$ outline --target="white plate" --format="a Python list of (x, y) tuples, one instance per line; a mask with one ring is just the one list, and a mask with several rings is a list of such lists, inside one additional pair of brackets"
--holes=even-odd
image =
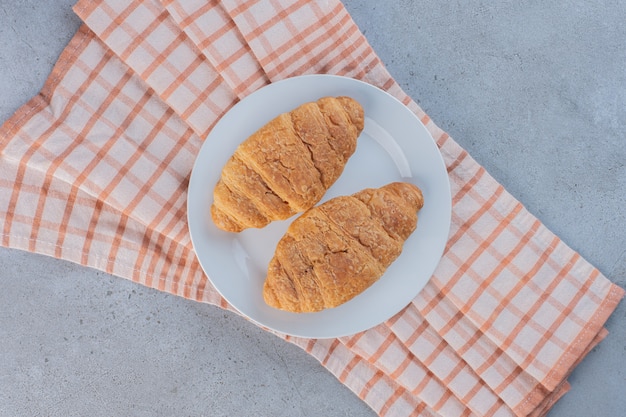
[[(197, 157), (190, 180), (188, 195), (188, 220), (193, 246), (202, 267), (213, 285), (231, 305), (254, 322), (280, 333), (301, 337), (326, 338), (350, 335), (370, 328), (388, 319), (405, 307), (427, 283), (441, 258), (448, 237), (451, 213), (450, 187), (446, 169), (436, 144), (426, 129), (411, 111), (389, 94), (369, 84), (349, 78), (329, 75), (308, 75), (283, 80), (264, 87), (246, 97), (223, 116), (211, 131)], [(209, 208), (213, 200), (212, 192), (224, 165), (239, 144), (271, 119), (302, 104), (322, 97), (349, 95), (363, 105), (366, 118), (364, 130), (358, 140), (356, 153), (351, 157), (338, 181), (328, 191), (321, 202), (339, 195), (349, 195), (364, 188), (381, 186), (394, 181), (412, 182), (422, 189), (426, 203), (420, 212), (417, 230), (406, 241), (402, 254), (388, 269), (381, 279), (357, 297), (336, 308), (314, 313), (299, 314), (280, 311), (266, 305), (261, 294), (267, 267), (277, 243), (296, 216), (284, 221), (275, 222), (262, 229), (249, 229), (237, 234), (222, 231), (213, 225)]]

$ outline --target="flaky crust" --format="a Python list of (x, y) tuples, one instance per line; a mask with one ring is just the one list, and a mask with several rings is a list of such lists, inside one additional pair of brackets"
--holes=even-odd
[(361, 105), (350, 97), (325, 97), (316, 102), (306, 103), (288, 113), (280, 114), (240, 144), (224, 167), (220, 179), (214, 189), (214, 201), (211, 207), (212, 218), (217, 227), (227, 231), (236, 232), (252, 227), (261, 228), (275, 220), (282, 220), (313, 207), (341, 174), (349, 157), (355, 152), (357, 139), (364, 127), (364, 114)]
[(270, 262), (263, 292), (265, 302), (272, 307), (293, 312), (313, 312), (338, 306), (358, 295), (378, 280), (393, 261), (400, 255), (405, 241), (416, 228), (418, 212), (424, 204), (422, 191), (411, 183), (395, 182), (377, 189), (366, 189), (350, 196), (337, 197), (307, 211), (293, 222), (278, 244), (274, 256)]

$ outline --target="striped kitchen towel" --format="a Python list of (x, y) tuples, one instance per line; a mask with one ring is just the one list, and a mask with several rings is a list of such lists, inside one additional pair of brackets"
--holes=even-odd
[(0, 129), (0, 214), (3, 246), (45, 254), (96, 268), (153, 288), (236, 312), (209, 283), (195, 256), (186, 224), (187, 187), (194, 160), (207, 134), (223, 114), (246, 95), (274, 81), (309, 73), (337, 74), (363, 80), (392, 94), (418, 116), (436, 141), (447, 168), (452, 192), (452, 223), (446, 250), (430, 281), (411, 303), (388, 321), (366, 331), (337, 339), (308, 339), (277, 335), (307, 351), (381, 416), (542, 416), (568, 389), (567, 376), (591, 348), (607, 336), (603, 325), (625, 293), (539, 222), (448, 135), (440, 129), (394, 81), (339, 0), (262, 0), (246, 2), (231, 0), (79, 0), (74, 9), (84, 23), (61, 55), (40, 94), (19, 109)]

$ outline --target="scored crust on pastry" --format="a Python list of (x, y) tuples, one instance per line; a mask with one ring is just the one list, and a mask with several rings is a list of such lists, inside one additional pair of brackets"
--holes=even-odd
[(217, 227), (227, 231), (238, 232), (247, 228), (261, 228), (275, 220), (282, 220), (313, 207), (341, 174), (350, 156), (355, 152), (357, 139), (364, 127), (364, 113), (360, 103), (349, 97), (325, 97), (315, 102), (306, 103), (291, 111), (277, 116), (239, 145), (222, 170), (221, 176), (214, 189), (214, 201), (211, 207), (212, 218)]
[(417, 227), (417, 212), (423, 207), (424, 201), (421, 190), (411, 183), (394, 182), (377, 189), (366, 189), (349, 196), (337, 197), (307, 211), (293, 222), (277, 245), (274, 256), (270, 262), (263, 290), (264, 301), (274, 308), (294, 312), (314, 312), (338, 306), (355, 297), (376, 282), (402, 251), (404, 243)]

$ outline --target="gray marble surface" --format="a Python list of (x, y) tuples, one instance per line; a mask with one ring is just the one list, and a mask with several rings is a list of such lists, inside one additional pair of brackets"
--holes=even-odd
[[(482, 1), (452, 2), (398, 0), (386, 1), (347, 0), (343, 2), (393, 76), (425, 111), (549, 228), (617, 284), (626, 285), (626, 3), (612, 0), (547, 2), (505, 0), (491, 4)], [(14, 250), (0, 249), (0, 341), (0, 416), (203, 416), (374, 416), (372, 411), (312, 358), (295, 347), (222, 310), (158, 292), (103, 273), (58, 260)], [(0, 0), (0, 120), (5, 120), (40, 89), (56, 59), (81, 23), (71, 11), (72, 1)], [(623, 301), (608, 322), (609, 337), (591, 352), (571, 376), (572, 390), (554, 406), (549, 416), (621, 416), (626, 410), (626, 305)]]

